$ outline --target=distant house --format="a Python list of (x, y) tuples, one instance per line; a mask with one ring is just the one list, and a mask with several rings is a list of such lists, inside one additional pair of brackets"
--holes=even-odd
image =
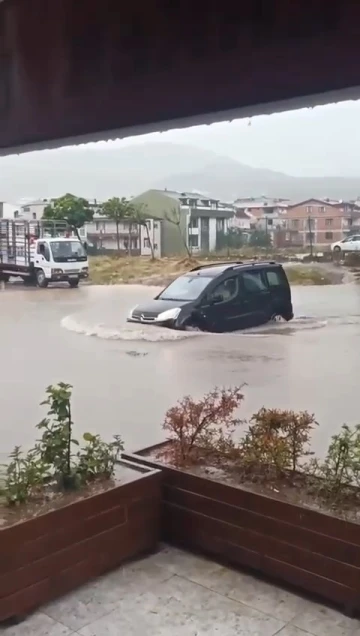
[(119, 235), (119, 251), (116, 223), (112, 220), (102, 214), (101, 202), (95, 201), (88, 201), (94, 212), (94, 216), (92, 221), (85, 224), (85, 227), (80, 229), (80, 235), (87, 240), (90, 246), (102, 251), (114, 251), (126, 254), (130, 252), (134, 255), (152, 256), (151, 245), (156, 257), (161, 257), (160, 245), (161, 224), (150, 218), (146, 221), (147, 227), (133, 223), (129, 220), (124, 220), (119, 223), (118, 233)]
[(350, 232), (353, 225), (356, 224), (360, 215), (360, 207), (354, 202), (340, 201), (336, 201), (328, 199), (317, 199), (313, 198), (289, 206), (286, 213), (286, 241), (288, 245), (306, 246), (312, 243), (319, 246), (325, 247), (344, 238)]
[(189, 192), (181, 192), (170, 190), (159, 190), (151, 189), (133, 198), (133, 202), (145, 205), (150, 218), (161, 221), (161, 255), (166, 256), (179, 255), (185, 252), (184, 241), (191, 252), (210, 252), (216, 250), (217, 238), (220, 233), (227, 233), (230, 221), (234, 216), (234, 210), (233, 206), (199, 193)]
[(4, 202), (0, 202), (0, 217), (3, 218), (21, 219), (29, 221), (32, 220), (40, 220), (43, 215), (45, 207), (49, 204), (49, 201), (45, 199), (40, 199), (38, 200), (33, 200), (25, 202), (23, 201), (16, 204), (12, 204)]
[[(249, 229), (264, 230), (273, 236), (275, 230), (284, 226), (284, 217), (290, 201), (286, 199), (262, 196), (260, 197), (253, 197), (239, 198), (234, 201), (235, 214), (236, 218), (243, 219), (245, 214), (249, 220)], [(237, 225), (241, 228), (241, 224), (245, 224), (245, 220)]]

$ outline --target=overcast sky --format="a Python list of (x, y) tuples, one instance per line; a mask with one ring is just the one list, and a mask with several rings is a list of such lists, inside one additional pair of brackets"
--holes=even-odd
[[(148, 141), (167, 141), (198, 146), (232, 157), (248, 165), (276, 170), (298, 176), (360, 176), (360, 102), (353, 101), (307, 109), (229, 122), (153, 134), (111, 142), (99, 142), (119, 146)], [(89, 144), (89, 149), (95, 144)]]

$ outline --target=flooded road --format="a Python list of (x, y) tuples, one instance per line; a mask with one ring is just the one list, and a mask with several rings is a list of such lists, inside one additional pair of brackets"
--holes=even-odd
[(358, 424), (360, 361), (360, 288), (353, 285), (293, 288), (295, 319), (292, 323), (273, 324), (245, 333), (218, 335), (174, 332), (159, 328), (125, 324), (127, 313), (138, 302), (154, 295), (157, 290), (147, 287), (83, 287), (77, 290), (65, 289), (32, 290), (8, 288), (0, 292), (1, 392), (0, 452), (5, 455), (17, 444), (27, 447), (34, 442), (34, 426), (44, 415), (44, 410), (38, 406), (47, 385), (63, 381), (74, 384), (74, 417), (78, 434), (87, 430), (100, 433), (106, 438), (116, 433), (121, 434), (129, 450), (162, 440), (161, 422), (166, 409), (187, 393), (198, 396), (218, 385), (236, 385), (246, 383), (243, 416), (247, 417), (261, 406), (309, 410), (315, 413), (320, 425), (314, 436), (314, 450), (320, 455), (331, 435), (345, 422)]

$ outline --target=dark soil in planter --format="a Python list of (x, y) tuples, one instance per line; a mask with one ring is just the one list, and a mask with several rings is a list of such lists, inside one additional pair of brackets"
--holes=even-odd
[(300, 472), (285, 475), (281, 478), (274, 476), (253, 475), (249, 476), (242, 471), (239, 463), (219, 456), (198, 453), (196, 463), (190, 463), (180, 466), (172, 461), (174, 446), (174, 442), (168, 442), (167, 444), (149, 449), (147, 453), (140, 453), (144, 457), (179, 469), (199, 477), (204, 477), (215, 481), (263, 495), (291, 504), (306, 507), (310, 509), (360, 524), (360, 489), (356, 488), (347, 490), (346, 494), (342, 494), (338, 502), (331, 501), (319, 494), (319, 479)]
[(110, 479), (100, 479), (74, 490), (71, 489), (60, 491), (55, 481), (49, 484), (32, 496), (30, 500), (25, 504), (8, 506), (5, 500), (0, 498), (0, 528), (5, 528), (21, 521), (25, 521), (46, 513), (63, 507), (76, 501), (82, 500), (128, 482), (132, 475), (131, 471), (124, 465), (118, 464), (116, 467), (114, 478)]

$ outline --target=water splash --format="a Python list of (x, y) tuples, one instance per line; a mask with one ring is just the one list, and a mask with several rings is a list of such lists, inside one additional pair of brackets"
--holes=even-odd
[(75, 316), (70, 315), (65, 317), (61, 320), (61, 326), (69, 331), (88, 336), (97, 337), (101, 339), (111, 340), (132, 341), (146, 341), (150, 342), (173, 341), (183, 340), (190, 337), (201, 335), (201, 332), (193, 332), (177, 331), (165, 328), (154, 326), (144, 326), (140, 327), (135, 324), (122, 325), (118, 327), (112, 327), (101, 324), (88, 324), (80, 320)]

